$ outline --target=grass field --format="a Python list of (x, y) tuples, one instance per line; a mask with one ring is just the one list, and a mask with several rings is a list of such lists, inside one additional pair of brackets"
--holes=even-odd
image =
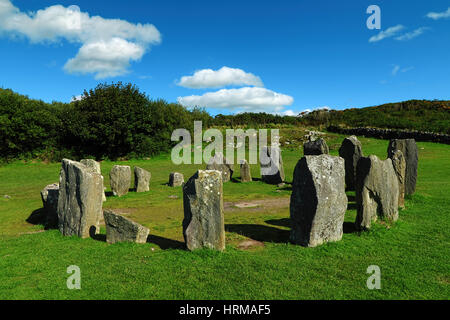
[[(169, 188), (166, 184), (170, 171), (180, 171), (188, 178), (199, 168), (193, 165), (177, 167), (171, 163), (168, 154), (144, 161), (102, 162), (102, 171), (109, 191), (109, 171), (114, 163), (142, 167), (153, 173), (149, 193), (132, 193), (120, 198), (109, 197), (103, 208), (116, 208), (128, 217), (150, 228), (149, 242), (143, 245), (126, 243), (108, 245), (100, 235), (97, 239), (83, 239), (61, 236), (58, 230), (43, 231), (43, 227), (26, 222), (32, 213), (39, 214), (41, 207), (40, 190), (46, 185), (58, 181), (60, 163), (18, 162), (0, 167), (0, 299), (449, 299), (450, 293), (450, 146), (430, 143), (418, 143), (420, 153), (418, 186), (416, 194), (406, 200), (406, 209), (400, 212), (399, 222), (391, 226), (378, 221), (370, 232), (354, 233), (352, 227), (356, 214), (353, 194), (349, 193), (350, 199), (342, 241), (313, 248), (305, 248), (289, 244), (289, 184), (281, 188), (256, 181), (246, 184), (229, 182), (224, 185), (225, 218), (227, 247), (224, 252), (205, 250), (190, 252), (184, 250), (181, 224), (183, 217), (182, 188)], [(291, 181), (295, 164), (302, 155), (302, 151), (296, 146), (282, 150), (287, 182)], [(385, 159), (388, 141), (361, 138), (365, 155), (374, 154)], [(81, 268), (81, 290), (70, 290), (66, 288), (67, 268), (72, 264)], [(367, 290), (367, 267), (376, 264), (381, 268), (381, 290)], [(265, 246), (247, 250), (238, 249), (238, 244), (247, 238), (264, 242)], [(332, 154), (336, 155), (343, 136), (331, 134), (327, 139)], [(260, 207), (241, 209), (234, 206), (238, 202), (258, 202)], [(259, 177), (259, 169), (255, 165), (252, 170), (253, 177)]]

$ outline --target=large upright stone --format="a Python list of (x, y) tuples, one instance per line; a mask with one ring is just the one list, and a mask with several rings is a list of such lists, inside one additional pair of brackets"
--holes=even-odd
[(134, 185), (136, 192), (145, 192), (149, 191), (149, 185), (151, 177), (151, 173), (139, 167), (135, 167), (134, 170)]
[(261, 166), (261, 180), (266, 183), (271, 184), (277, 185), (283, 183), (285, 179), (284, 169), (281, 151), (280, 147), (270, 147), (266, 146), (261, 148), (260, 160)]
[(345, 166), (343, 158), (326, 155), (320, 155), (318, 156), (306, 156), (299, 160), (294, 171), (292, 191), (290, 203), (290, 215), (292, 226), (290, 238), (293, 243), (310, 247), (314, 247), (324, 243), (338, 241), (342, 239), (344, 218), (348, 202), (345, 190)]
[(114, 165), (110, 172), (110, 182), (112, 191), (115, 196), (122, 196), (127, 194), (129, 190), (131, 181), (131, 170), (130, 166)]
[(184, 182), (184, 178), (183, 174), (176, 172), (171, 172), (169, 176), (169, 186), (171, 187), (175, 187), (182, 186)]
[(405, 185), (406, 166), (406, 162), (402, 152), (400, 150), (396, 150), (391, 156), (391, 158), (394, 170), (397, 176), (399, 185), (399, 190), (398, 207), (404, 208)]
[(137, 223), (118, 214), (111, 210), (106, 210), (103, 212), (106, 228), (106, 241), (111, 244), (118, 242), (127, 242), (146, 243), (148, 235), (150, 230), (147, 228)]
[(344, 139), (341, 146), (339, 150), (339, 156), (345, 159), (345, 176), (346, 186), (348, 190), (355, 190), (355, 186), (356, 172), (357, 164), (359, 160), (363, 155), (361, 142), (357, 138), (356, 136), (351, 136)]
[(241, 182), (251, 182), (252, 180), (250, 168), (250, 166), (247, 161), (248, 160), (242, 159), (240, 165), (240, 170)]
[(372, 221), (376, 221), (378, 217), (389, 222), (395, 222), (398, 218), (398, 205), (399, 189), (397, 176), (394, 170), (391, 159), (382, 161), (376, 156), (372, 155), (368, 157), (361, 157), (357, 164), (356, 187), (356, 198), (357, 210), (356, 227), (360, 230), (369, 229)]
[[(100, 163), (92, 159), (83, 159), (79, 161), (81, 163), (89, 168), (91, 168), (95, 172), (101, 175), (101, 168)], [(103, 201), (106, 201), (106, 196), (104, 191), (102, 197)], [(103, 189), (105, 189), (104, 186)], [(103, 176), (102, 177), (103, 179)]]
[(216, 170), (221, 172), (222, 174), (222, 180), (223, 182), (227, 182), (231, 180), (233, 174), (234, 168), (233, 164), (232, 164), (224, 157), (223, 153), (219, 152), (209, 159), (206, 169), (207, 170)]
[(207, 248), (219, 250), (225, 249), (225, 235), (223, 205), (222, 175), (220, 171), (214, 170), (200, 170), (193, 175), (183, 187), (184, 220), (183, 221), (183, 233), (187, 248), (191, 250), (202, 248)]
[(415, 193), (416, 187), (417, 178), (418, 160), (418, 150), (415, 139), (394, 139), (390, 141), (388, 148), (388, 157), (391, 158), (395, 151), (399, 150), (402, 152), (406, 162), (405, 195), (411, 195)]
[(313, 141), (309, 141), (304, 144), (304, 154), (305, 156), (310, 155), (316, 155), (329, 154), (329, 148), (324, 139), (320, 138), (318, 139)]
[(45, 226), (50, 228), (54, 228), (58, 227), (58, 213), (57, 213), (59, 193), (59, 183), (55, 183), (46, 186), (41, 192), (41, 196), (45, 213), (45, 218), (44, 222)]
[(102, 213), (102, 207), (103, 181), (102, 176), (79, 162), (63, 159), (60, 177), (58, 201), (58, 223), (60, 232), (66, 236), (70, 236), (74, 235), (85, 238), (93, 235), (99, 232), (99, 224)]

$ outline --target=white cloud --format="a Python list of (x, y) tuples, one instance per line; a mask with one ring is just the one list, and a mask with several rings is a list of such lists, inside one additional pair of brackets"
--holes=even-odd
[(285, 116), (296, 116), (299, 114), (297, 113), (296, 113), (292, 110), (287, 110), (281, 113), (281, 114)]
[(371, 37), (369, 40), (369, 42), (377, 42), (387, 38), (393, 37), (405, 28), (403, 25), (396, 25), (398, 26), (391, 27), (387, 29), (384, 31), (382, 31), (376, 35)]
[(57, 42), (63, 40), (82, 45), (76, 57), (68, 61), (64, 68), (69, 73), (95, 73), (97, 78), (101, 78), (125, 74), (131, 61), (137, 61), (142, 57), (152, 44), (160, 43), (161, 39), (159, 31), (151, 24), (134, 24), (118, 19), (105, 19), (99, 16), (90, 16), (85, 12), (81, 12), (77, 6), (66, 7), (59, 5), (51, 6), (36, 12), (26, 13), (22, 12), (12, 4), (10, 0), (0, 0), (0, 31), (13, 36), (22, 36), (28, 38), (33, 43)]
[(245, 85), (250, 86), (263, 87), (263, 84), (260, 78), (251, 73), (248, 73), (240, 69), (234, 68), (230, 68), (225, 66), (218, 70), (206, 69), (197, 71), (191, 76), (183, 76), (177, 84), (183, 87), (198, 89), (203, 88), (218, 88), (233, 85), (240, 86)]
[(400, 66), (396, 65), (395, 65), (392, 71), (392, 75), (394, 76), (398, 75), (397, 74), (400, 70)]
[(427, 27), (422, 27), (410, 32), (409, 32), (395, 38), (395, 40), (404, 41), (410, 40), (419, 36), (423, 34), (425, 31), (431, 29)]
[(197, 106), (218, 109), (228, 109), (237, 112), (282, 112), (284, 106), (292, 105), (294, 99), (290, 96), (278, 93), (264, 88), (256, 87), (244, 87), (237, 89), (224, 89), (214, 92), (209, 92), (202, 95), (196, 95), (181, 97), (177, 98), (179, 103), (187, 107), (193, 107)]
[(435, 20), (446, 18), (450, 18), (450, 6), (446, 11), (442, 12), (431, 12), (426, 15), (427, 17), (432, 19)]

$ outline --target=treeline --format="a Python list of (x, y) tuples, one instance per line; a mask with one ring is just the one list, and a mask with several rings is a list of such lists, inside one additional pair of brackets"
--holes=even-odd
[(94, 89), (84, 92), (80, 100), (69, 103), (56, 103), (48, 104), (16, 93), (10, 90), (0, 89), (0, 158), (4, 161), (20, 158), (40, 158), (52, 161), (58, 161), (64, 157), (73, 158), (117, 159), (122, 157), (133, 158), (146, 157), (170, 150), (172, 146), (170, 142), (173, 129), (182, 128), (193, 130), (194, 120), (200, 120), (207, 126), (212, 125), (212, 117), (202, 109), (188, 110), (177, 103), (168, 103), (163, 100), (152, 100), (134, 85), (118, 83), (109, 85), (101, 84)]

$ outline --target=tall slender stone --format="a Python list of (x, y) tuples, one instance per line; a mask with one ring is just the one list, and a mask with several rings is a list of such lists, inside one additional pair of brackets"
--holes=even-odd
[[(79, 162), (81, 163), (89, 168), (91, 168), (95, 172), (101, 175), (101, 168), (100, 163), (92, 159), (83, 159)], [(103, 201), (106, 201), (106, 196), (104, 191), (102, 197)], [(104, 181), (103, 175), (102, 178)], [(104, 189), (105, 189), (104, 185), (103, 188)]]
[(418, 165), (418, 150), (415, 139), (394, 139), (390, 141), (388, 148), (388, 157), (391, 158), (396, 150), (400, 150), (402, 152), (406, 162), (405, 192), (406, 195), (411, 195), (415, 193), (416, 188)]
[(57, 213), (59, 193), (59, 183), (55, 183), (46, 186), (41, 192), (41, 197), (43, 205), (45, 212), (45, 219), (44, 223), (46, 227), (50, 228), (54, 228), (58, 227), (58, 213)]
[(342, 239), (344, 218), (348, 202), (345, 192), (345, 166), (343, 158), (327, 155), (321, 155), (317, 156), (306, 156), (299, 160), (294, 171), (292, 191), (290, 205), (290, 214), (292, 226), (290, 239), (293, 243), (310, 247), (314, 247), (322, 244), (328, 242), (338, 241)]
[(184, 178), (183, 174), (176, 172), (171, 172), (169, 176), (169, 186), (171, 187), (175, 187), (182, 186), (184, 182)]
[(58, 223), (60, 232), (66, 236), (76, 235), (85, 238), (91, 236), (99, 232), (99, 224), (102, 213), (102, 205), (103, 181), (102, 176), (79, 162), (63, 159), (60, 177), (58, 201)]
[(241, 182), (251, 182), (252, 180), (250, 168), (250, 166), (247, 161), (248, 160), (242, 159), (240, 165), (240, 170)]
[(200, 170), (193, 175), (183, 187), (184, 220), (183, 221), (183, 235), (188, 249), (193, 250), (201, 248), (207, 248), (221, 250), (225, 250), (225, 235), (223, 205), (222, 175), (220, 171), (214, 170)]
[(345, 174), (346, 186), (348, 190), (355, 190), (356, 169), (358, 161), (363, 155), (361, 142), (357, 138), (356, 136), (350, 136), (352, 137), (345, 138), (339, 150), (339, 156), (345, 159)]
[(261, 178), (263, 182), (276, 185), (283, 183), (285, 179), (284, 169), (281, 151), (280, 147), (270, 147), (266, 146), (261, 148), (260, 154), (261, 172)]
[(110, 172), (110, 182), (112, 191), (115, 196), (122, 196), (127, 194), (129, 190), (131, 181), (131, 170), (130, 166), (114, 165)]
[(378, 217), (389, 222), (395, 222), (398, 218), (398, 205), (399, 189), (397, 176), (394, 170), (391, 159), (382, 161), (377, 157), (372, 155), (368, 157), (361, 157), (357, 165), (356, 188), (356, 196), (357, 210), (356, 227), (361, 230), (368, 229), (371, 227), (371, 222), (376, 221)]
[(394, 170), (397, 176), (399, 185), (399, 190), (398, 207), (404, 208), (405, 185), (406, 166), (406, 162), (402, 152), (400, 150), (396, 150), (391, 156), (391, 158)]
[(136, 192), (145, 192), (149, 191), (149, 185), (151, 177), (151, 173), (139, 167), (135, 167), (134, 170), (134, 185)]

